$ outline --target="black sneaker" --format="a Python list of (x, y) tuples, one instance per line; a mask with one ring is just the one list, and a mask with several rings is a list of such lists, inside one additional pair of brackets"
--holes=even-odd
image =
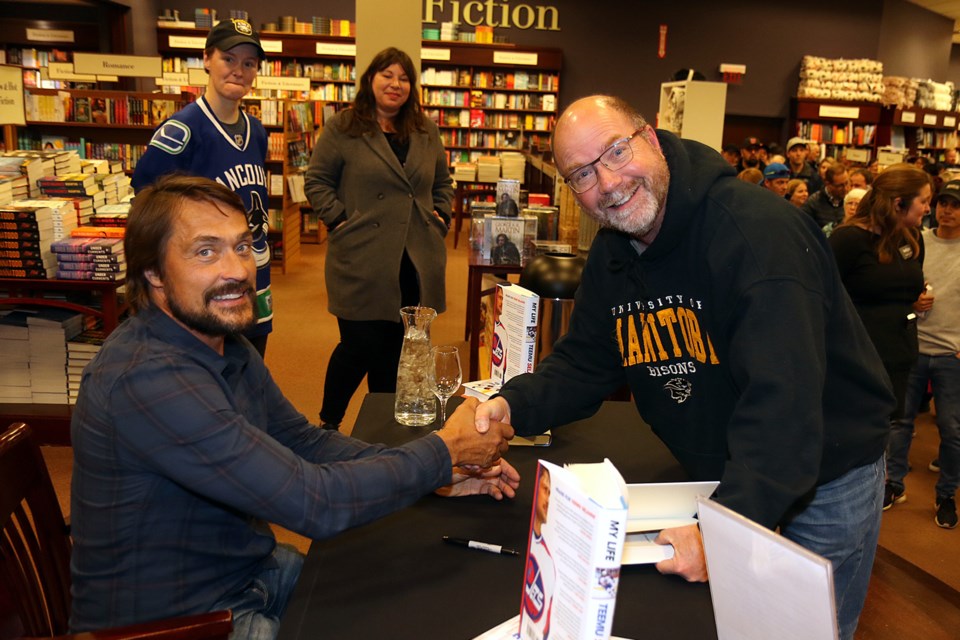
[(904, 502), (906, 499), (905, 491), (903, 490), (897, 491), (891, 483), (887, 483), (885, 487), (883, 509), (885, 511), (890, 509), (895, 504)]
[(935, 520), (936, 524), (941, 528), (952, 529), (957, 526), (958, 520), (956, 509), (955, 500), (953, 496), (937, 496), (935, 504), (937, 509)]
[(321, 425), (321, 429), (338, 431), (340, 427), (340, 423), (324, 423)]
[(938, 457), (929, 463), (928, 468), (930, 471), (938, 473), (940, 472), (940, 462)]

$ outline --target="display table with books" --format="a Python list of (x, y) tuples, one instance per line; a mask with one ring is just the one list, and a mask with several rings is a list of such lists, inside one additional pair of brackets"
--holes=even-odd
[[(0, 278), (0, 304), (9, 305), (31, 305), (59, 307), (76, 311), (96, 317), (102, 321), (102, 330), (108, 334), (118, 327), (120, 316), (126, 311), (126, 304), (120, 301), (117, 290), (124, 285), (126, 279), (108, 280), (27, 279), (21, 278)], [(77, 302), (60, 294), (75, 293), (91, 294), (95, 300), (89, 304)]]
[(481, 251), (471, 250), (468, 263), (467, 304), (465, 326), (465, 339), (469, 338), (469, 374), (466, 380), (476, 380), (489, 377), (489, 371), (481, 373), (479, 369), (479, 360), (478, 356), (480, 344), (481, 320), (481, 299), (483, 295), (483, 275), (488, 274), (519, 274), (522, 270), (522, 265), (515, 265), (493, 264), (489, 258), (484, 256)]
[[(519, 613), (537, 461), (541, 457), (554, 463), (597, 462), (609, 457), (628, 483), (681, 481), (688, 479), (671, 455), (640, 418), (632, 402), (605, 402), (593, 418), (554, 429), (550, 447), (512, 447), (507, 458), (522, 474), (517, 497), (499, 502), (485, 496), (452, 499), (429, 495), (412, 506), (376, 522), (312, 544), (301, 577), (281, 625), (279, 640), (321, 640), (325, 638), (390, 638), (394, 640), (429, 638), (472, 639)], [(612, 634), (629, 639), (709, 640), (717, 637), (708, 585), (659, 574), (650, 564), (622, 566)], [(393, 394), (370, 394), (365, 398), (352, 434), (363, 440), (397, 445), (430, 432), (435, 427), (405, 428), (393, 421)], [(443, 543), (442, 536), (486, 542), (521, 551), (519, 556), (497, 554)]]

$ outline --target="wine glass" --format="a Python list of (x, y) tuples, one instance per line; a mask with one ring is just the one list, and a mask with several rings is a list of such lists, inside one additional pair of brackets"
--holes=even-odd
[(446, 416), (446, 406), (448, 399), (454, 395), (461, 385), (462, 373), (458, 348), (454, 346), (439, 346), (432, 349), (433, 362), (431, 381), (432, 390), (440, 402), (440, 429), (445, 424)]

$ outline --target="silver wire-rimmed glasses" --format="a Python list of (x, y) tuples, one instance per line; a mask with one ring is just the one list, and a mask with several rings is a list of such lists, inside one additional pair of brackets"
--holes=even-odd
[(596, 166), (598, 162), (611, 171), (618, 171), (631, 161), (633, 157), (633, 151), (630, 141), (642, 131), (638, 129), (631, 134), (614, 142), (595, 160), (578, 168), (563, 179), (575, 193), (581, 194), (590, 189), (597, 183), (598, 179)]

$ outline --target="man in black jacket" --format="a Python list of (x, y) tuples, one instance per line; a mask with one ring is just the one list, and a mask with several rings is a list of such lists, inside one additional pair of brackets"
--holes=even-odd
[[(558, 120), (553, 144), (558, 171), (576, 194), (581, 207), (604, 226), (593, 243), (567, 333), (534, 373), (511, 378), (499, 396), (478, 407), (477, 426), (482, 432), (489, 419), (509, 420), (519, 434), (534, 434), (591, 415), (611, 392), (628, 384), (641, 414), (693, 479), (720, 479), (717, 501), (832, 560), (842, 638), (852, 638), (866, 593), (878, 535), (884, 478), (883, 454), (893, 400), (881, 363), (839, 279), (835, 261), (821, 231), (785, 199), (735, 179), (733, 169), (712, 148), (653, 129), (628, 104), (611, 96), (594, 96), (574, 102)], [(663, 530), (656, 541), (674, 546), (675, 556), (656, 565), (660, 571), (702, 581), (707, 578), (699, 530), (693, 525)]]
[(810, 215), (821, 228), (830, 223), (838, 224), (843, 220), (844, 214), (843, 199), (850, 188), (849, 175), (845, 166), (840, 163), (833, 163), (825, 171), (823, 188), (811, 194), (806, 203), (800, 209)]

